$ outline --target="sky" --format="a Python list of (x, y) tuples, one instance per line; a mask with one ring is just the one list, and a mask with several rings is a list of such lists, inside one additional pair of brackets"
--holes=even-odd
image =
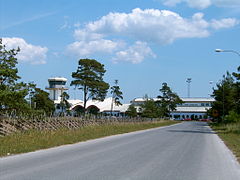
[(188, 97), (186, 78), (191, 78), (190, 91), (190, 97), (209, 97), (213, 88), (227, 71), (236, 72), (240, 62), (240, 57), (233, 53), (217, 53), (213, 50), (219, 49), (240, 51), (240, 0), (234, 0), (51, 0), (43, 0), (39, 1), (29, 0), (0, 0), (0, 35), (7, 49), (20, 47), (21, 51), (17, 56), (19, 74), (24, 82), (33, 82), (43, 89), (48, 86), (48, 77), (64, 77), (68, 79), (67, 85), (71, 99), (82, 99), (82, 92), (69, 85), (72, 80), (71, 74), (77, 70), (78, 60), (84, 58), (95, 59), (105, 65), (106, 72), (103, 79), (112, 86), (117, 79), (124, 96), (123, 102), (127, 103), (133, 99), (147, 95), (152, 98), (160, 95), (159, 90), (164, 82), (168, 83), (172, 90), (182, 97)]

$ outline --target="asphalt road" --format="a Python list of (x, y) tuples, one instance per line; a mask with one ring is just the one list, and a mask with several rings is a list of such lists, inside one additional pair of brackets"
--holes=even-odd
[(213, 131), (203, 122), (185, 122), (183, 123), (163, 128), (159, 128), (103, 138), (89, 141), (72, 145), (68, 145), (55, 148), (28, 153), (4, 158), (0, 158), (0, 180), (86, 180), (173, 180), (236, 180), (240, 179), (240, 167), (231, 153)]

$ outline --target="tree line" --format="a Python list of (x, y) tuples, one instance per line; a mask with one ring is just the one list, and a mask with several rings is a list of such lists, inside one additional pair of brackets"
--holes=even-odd
[(50, 115), (55, 109), (54, 104), (48, 97), (48, 93), (36, 87), (36, 84), (32, 83), (26, 83), (21, 81), (20, 82), (21, 78), (18, 74), (17, 64), (17, 60), (16, 56), (19, 52), (21, 48), (7, 50), (5, 46), (2, 42), (2, 39), (0, 39), (0, 111), (1, 115), (17, 116), (21, 115), (34, 113), (35, 114), (43, 114)]
[(215, 89), (213, 89), (213, 93), (212, 97), (216, 98), (214, 103), (213, 101), (212, 108), (208, 111), (208, 115), (210, 115), (213, 119), (214, 120), (218, 122), (240, 122), (240, 70), (240, 65), (237, 70), (239, 72), (233, 72), (232, 74), (228, 72), (223, 77), (217, 84)]
[[(21, 82), (21, 78), (18, 74), (16, 55), (20, 52), (20, 48), (7, 50), (1, 39), (0, 40), (0, 114), (6, 114), (15, 116), (21, 114), (39, 114), (52, 115), (56, 108), (53, 101), (49, 97), (49, 93), (37, 87), (37, 85), (33, 83), (29, 83)], [(123, 94), (118, 83), (118, 80), (115, 80), (114, 85), (110, 87), (109, 83), (105, 82), (103, 78), (106, 71), (103, 64), (94, 59), (79, 59), (76, 71), (72, 73), (72, 80), (70, 85), (75, 87), (83, 92), (83, 114), (87, 111), (86, 107), (87, 101), (91, 99), (101, 101), (105, 99), (109, 89), (112, 96), (111, 113), (113, 112), (113, 105), (122, 105), (121, 101), (123, 98)], [(176, 93), (172, 92), (171, 88), (164, 82), (160, 90), (161, 94), (157, 97), (157, 101), (147, 97), (145, 97), (145, 102), (141, 106), (141, 112), (137, 114), (136, 108), (131, 104), (126, 115), (133, 117), (140, 115), (143, 117), (148, 117), (152, 118), (169, 116), (170, 111), (175, 110), (177, 104), (182, 103), (181, 100)], [(70, 106), (69, 101), (68, 103), (69, 95), (64, 91), (61, 96), (61, 100), (59, 106), (63, 113), (69, 110)]]
[[(20, 48), (7, 50), (4, 44), (2, 43), (2, 39), (0, 39), (0, 112), (2, 116), (4, 114), (10, 116), (14, 116), (28, 114), (39, 114), (52, 115), (55, 110), (55, 106), (53, 101), (49, 97), (49, 93), (37, 87), (37, 85), (33, 83), (29, 83), (21, 82), (21, 78), (18, 74), (17, 64), (18, 63), (16, 55), (20, 52)], [(86, 112), (86, 102), (90, 99), (102, 101), (104, 100), (110, 87), (111, 86), (102, 79), (106, 71), (104, 68), (104, 65), (93, 59), (80, 59), (78, 63), (78, 67), (76, 71), (72, 73), (72, 78), (74, 79), (70, 84), (83, 91), (84, 113)], [(122, 93), (117, 80), (115, 80), (115, 84), (111, 88), (111, 92), (113, 100), (111, 108), (113, 104), (120, 105), (123, 98)], [(61, 100), (59, 105), (63, 112), (70, 108), (70, 104), (68, 103), (69, 95), (64, 91), (61, 96)]]

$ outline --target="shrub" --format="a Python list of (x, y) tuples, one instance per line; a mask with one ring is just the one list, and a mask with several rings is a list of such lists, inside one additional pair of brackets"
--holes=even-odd
[(226, 122), (240, 122), (240, 114), (239, 114), (234, 111), (230, 111), (229, 113), (230, 114), (226, 116), (225, 119)]

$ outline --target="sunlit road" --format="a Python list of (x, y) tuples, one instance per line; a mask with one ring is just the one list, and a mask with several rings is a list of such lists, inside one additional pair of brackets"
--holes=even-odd
[(240, 167), (230, 152), (217, 136), (211, 130), (205, 123), (197, 122), (185, 122), (173, 126), (108, 137), (76, 144), (14, 156), (4, 158), (0, 158), (0, 179), (3, 180), (59, 180), (137, 180), (145, 179), (143, 180), (236, 180), (240, 179)]

